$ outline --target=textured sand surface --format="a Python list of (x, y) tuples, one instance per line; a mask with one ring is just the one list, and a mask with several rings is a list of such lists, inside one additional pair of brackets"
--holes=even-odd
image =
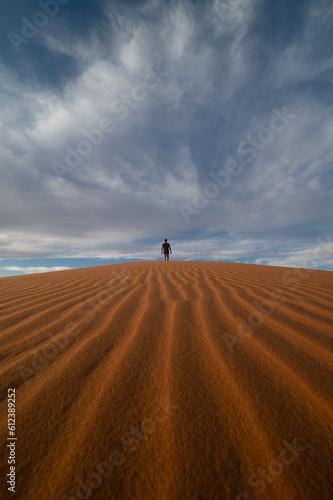
[[(328, 499), (333, 497), (332, 462), (333, 424), (332, 369), (333, 273), (242, 264), (170, 261), (131, 263), (0, 279), (1, 481), (0, 498), (39, 499), (203, 499)], [(7, 492), (7, 389), (16, 388), (17, 447), (16, 494)]]

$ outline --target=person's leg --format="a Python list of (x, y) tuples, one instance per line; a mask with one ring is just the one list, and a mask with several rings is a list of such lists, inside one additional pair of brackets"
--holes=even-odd
[(164, 261), (166, 261), (166, 254), (164, 254)]
[(167, 261), (169, 261), (169, 253), (167, 253)]

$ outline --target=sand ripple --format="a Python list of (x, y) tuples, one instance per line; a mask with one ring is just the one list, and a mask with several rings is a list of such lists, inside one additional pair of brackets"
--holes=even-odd
[(6, 395), (8, 387), (15, 387), (17, 403), (17, 482), (15, 498), (22, 499), (176, 499), (328, 499), (332, 497), (333, 398), (332, 393), (333, 341), (332, 272), (300, 270), (241, 264), (172, 261), (133, 263), (0, 279), (1, 480), (0, 489), (1, 498), (14, 498), (6, 489), (7, 459)]

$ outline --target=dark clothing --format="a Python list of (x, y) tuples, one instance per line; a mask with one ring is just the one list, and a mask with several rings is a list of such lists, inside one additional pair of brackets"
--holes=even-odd
[(171, 245), (167, 242), (166, 242), (162, 244), (163, 253), (166, 255), (167, 254), (169, 254), (170, 246)]

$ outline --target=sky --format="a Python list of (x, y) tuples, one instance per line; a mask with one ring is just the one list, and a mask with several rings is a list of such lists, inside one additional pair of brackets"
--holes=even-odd
[(84, 0), (17, 0), (0, 4), (0, 277), (132, 261), (161, 259), (160, 246), (166, 237), (171, 244), (174, 260), (222, 261), (333, 270), (333, 233), (332, 228), (333, 162), (333, 3), (328, 0), (210, 0), (204, 1), (170, 0), (122, 1)]

